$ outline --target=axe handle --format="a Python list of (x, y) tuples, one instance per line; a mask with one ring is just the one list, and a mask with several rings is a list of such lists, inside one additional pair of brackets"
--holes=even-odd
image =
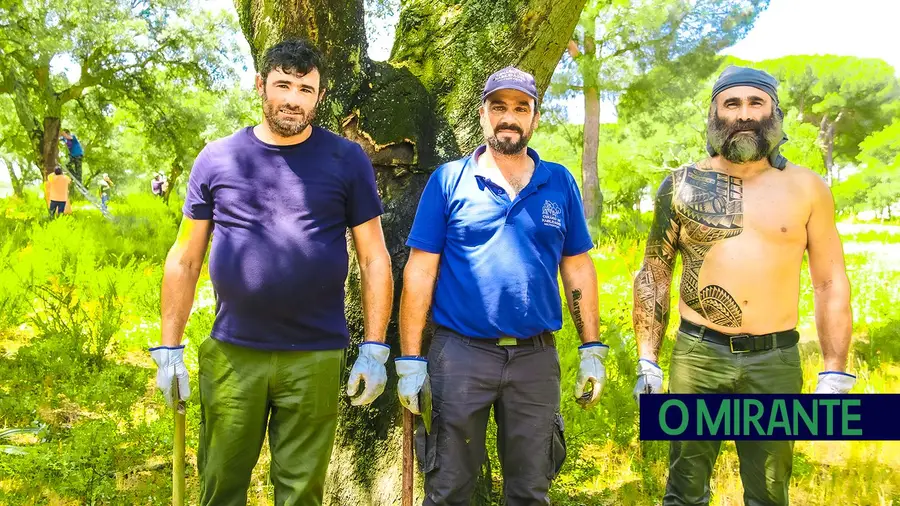
[(414, 414), (407, 409), (401, 407), (403, 414), (403, 426), (402, 449), (403, 454), (402, 463), (402, 489), (401, 506), (413, 506), (414, 473), (413, 452), (413, 443), (414, 435), (413, 431), (414, 421)]

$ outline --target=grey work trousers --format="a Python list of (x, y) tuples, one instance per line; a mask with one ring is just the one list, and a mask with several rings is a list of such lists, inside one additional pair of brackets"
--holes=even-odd
[(493, 406), (497, 428), (498, 452), (503, 475), (503, 491), (507, 506), (532, 506), (549, 504), (548, 493), (551, 481), (559, 471), (565, 456), (562, 419), (559, 414), (560, 394), (560, 366), (553, 335), (549, 332), (527, 339), (519, 339), (513, 346), (500, 346), (497, 339), (476, 339), (463, 336), (439, 326), (427, 355), (433, 393), (432, 431), (426, 435), (421, 420), (417, 429), (416, 446), (420, 466), (425, 478), (425, 506), (447, 506), (468, 505), (473, 495), (481, 466), (485, 459), (486, 433), (490, 411)]

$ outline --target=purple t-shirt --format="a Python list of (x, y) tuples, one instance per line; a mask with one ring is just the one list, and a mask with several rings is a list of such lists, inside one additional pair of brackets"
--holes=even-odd
[(350, 342), (344, 312), (344, 284), (348, 271), (347, 230), (383, 214), (371, 162), (357, 144), (316, 126), (304, 143), (290, 146), (275, 146), (261, 142), (249, 126), (228, 137), (209, 143), (198, 155), (190, 176), (183, 212), (189, 219), (214, 221), (209, 264), (210, 277), (219, 300), (211, 336), (215, 339), (253, 348), (275, 350), (321, 350), (345, 348)]

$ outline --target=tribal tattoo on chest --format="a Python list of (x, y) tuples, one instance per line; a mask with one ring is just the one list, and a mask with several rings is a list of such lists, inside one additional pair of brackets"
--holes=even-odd
[(646, 247), (644, 263), (635, 280), (634, 288), (635, 300), (633, 319), (637, 336), (655, 350), (659, 350), (669, 318), (669, 293), (677, 252), (681, 251), (684, 263), (681, 287), (681, 299), (690, 307), (709, 321), (727, 327), (741, 327), (743, 313), (735, 300), (723, 287), (716, 285), (699, 286), (699, 276), (705, 257), (716, 243), (741, 234), (743, 230), (743, 200), (741, 179), (715, 172), (701, 170), (693, 166), (686, 166), (670, 174), (663, 182), (656, 197), (654, 217)]
[(717, 242), (742, 234), (743, 228), (743, 213), (742, 180), (723, 174), (689, 167), (675, 174), (675, 185), (680, 191), (673, 204), (681, 225), (679, 243), (684, 265), (681, 288), (681, 297), (687, 305), (713, 323), (727, 327), (741, 327), (742, 313), (739, 305), (725, 289), (717, 285), (699, 286), (699, 273), (706, 255)]

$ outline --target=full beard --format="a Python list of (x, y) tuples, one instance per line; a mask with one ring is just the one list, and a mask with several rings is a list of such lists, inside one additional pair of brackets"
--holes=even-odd
[(783, 136), (783, 120), (774, 113), (759, 121), (754, 120), (727, 122), (718, 116), (717, 111), (713, 110), (710, 114), (708, 122), (707, 138), (712, 148), (730, 162), (740, 164), (761, 160), (767, 157)]
[[(314, 107), (308, 112), (299, 107), (295, 108), (289, 107), (284, 105), (279, 107), (269, 101), (267, 97), (263, 97), (263, 107), (264, 115), (271, 130), (278, 135), (282, 137), (292, 137), (301, 133), (311, 124), (315, 117), (316, 113), (316, 108)], [(279, 112), (293, 113), (295, 116), (288, 118), (279, 116)]]
[[(494, 134), (486, 139), (488, 145), (495, 151), (501, 154), (509, 156), (518, 154), (527, 147), (533, 132), (533, 129), (526, 134), (521, 128), (515, 125), (505, 125), (498, 125), (494, 130)], [(500, 130), (516, 131), (519, 135), (518, 141), (499, 139), (495, 133)]]

